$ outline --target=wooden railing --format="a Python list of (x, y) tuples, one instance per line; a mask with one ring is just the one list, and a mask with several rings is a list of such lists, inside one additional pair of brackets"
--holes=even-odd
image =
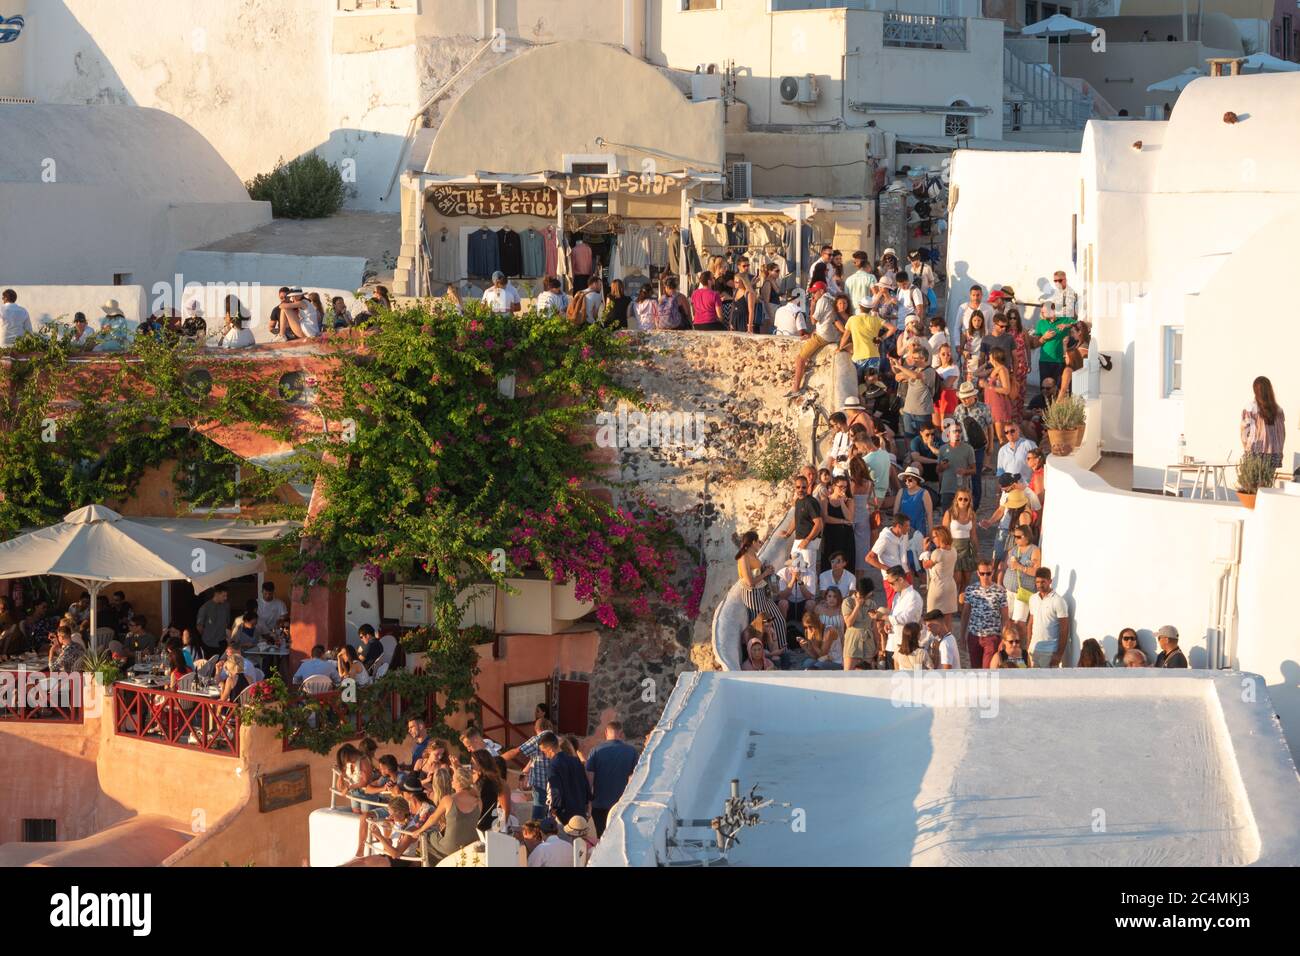
[(208, 697), (118, 683), (114, 687), (114, 727), (117, 735), (156, 742), (176, 747), (227, 756), (239, 756), (239, 729), (238, 704)]
[(51, 723), (83, 724), (83, 693), (87, 680), (93, 680), (93, 676), (78, 672), (69, 674), (61, 673), (50, 674), (48, 670), (0, 671), (0, 720)]

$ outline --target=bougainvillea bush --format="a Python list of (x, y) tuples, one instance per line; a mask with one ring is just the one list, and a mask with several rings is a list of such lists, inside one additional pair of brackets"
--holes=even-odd
[(679, 567), (682, 542), (667, 519), (642, 500), (617, 508), (585, 486), (596, 470), (586, 438), (598, 412), (618, 399), (637, 401), (637, 395), (614, 379), (618, 363), (636, 360), (634, 339), (599, 325), (575, 325), (564, 316), (547, 313), (496, 314), (476, 302), (460, 307), (440, 301), (383, 313), (366, 336), (364, 354), (341, 364), (337, 379), (321, 390), (322, 410), (332, 428), (315, 446), (324, 505), (302, 531), (302, 540), (288, 539), (285, 559), (304, 586), (337, 582), (360, 565), (373, 577), (387, 571), (427, 579), (435, 586), (435, 617), (444, 632), (460, 624), (454, 597), (467, 587), (531, 573), (574, 584), (577, 598), (595, 601), (600, 622), (613, 628), (622, 614), (647, 614), (655, 602), (686, 605), (671, 583)]

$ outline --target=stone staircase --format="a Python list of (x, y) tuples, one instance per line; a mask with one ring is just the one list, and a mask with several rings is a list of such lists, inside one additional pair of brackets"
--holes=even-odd
[(1093, 113), (1092, 94), (1081, 91), (1052, 73), (1044, 64), (1029, 62), (1017, 55), (1008, 45), (1003, 52), (1004, 91), (1003, 102), (1004, 133), (1025, 130), (1082, 130)]
[(401, 215), (402, 227), (401, 242), (393, 277), (391, 294), (403, 296), (414, 296), (417, 291), (417, 272), (419, 260), (418, 254), (420, 238), (415, 224), (419, 221), (419, 204), (422, 198), (418, 192), (402, 188), (401, 193)]

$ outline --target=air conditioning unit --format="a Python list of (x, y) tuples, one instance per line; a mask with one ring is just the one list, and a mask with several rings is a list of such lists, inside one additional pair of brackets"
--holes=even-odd
[(781, 78), (779, 86), (780, 95), (784, 103), (792, 105), (811, 105), (817, 102), (820, 95), (820, 91), (816, 78), (812, 73), (802, 76), (785, 76)]
[(748, 162), (735, 162), (730, 165), (727, 180), (727, 198), (734, 200), (748, 200), (752, 198), (752, 164)]

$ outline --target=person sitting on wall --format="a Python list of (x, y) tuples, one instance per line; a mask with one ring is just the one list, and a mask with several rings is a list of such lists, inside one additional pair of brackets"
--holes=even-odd
[(289, 339), (288, 332), (292, 332), (294, 338), (309, 339), (318, 337), (321, 333), (321, 319), (314, 306), (306, 297), (302, 289), (298, 287), (292, 287), (287, 290), (286, 297), (279, 307), (282, 331), (286, 326), (285, 339)]
[(517, 290), (509, 283), (505, 274), (498, 270), (492, 274), (492, 286), (483, 293), (482, 303), (495, 313), (502, 314), (520, 313), (522, 306), (522, 300)]
[(1158, 668), (1185, 669), (1189, 667), (1186, 656), (1179, 647), (1179, 635), (1177, 629), (1171, 625), (1164, 625), (1157, 632), (1157, 640), (1161, 650), (1157, 656), (1154, 666)]

